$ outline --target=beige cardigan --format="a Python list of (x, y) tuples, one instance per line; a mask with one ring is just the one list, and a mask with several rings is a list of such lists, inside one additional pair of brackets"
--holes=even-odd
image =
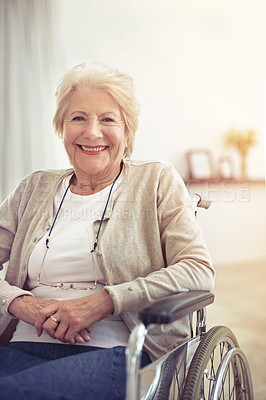
[[(196, 221), (189, 195), (182, 180), (173, 167), (165, 162), (151, 161), (146, 162), (126, 160), (123, 167), (124, 171), (123, 179), (117, 190), (112, 196), (107, 208), (98, 244), (97, 253), (102, 270), (107, 282), (106, 290), (110, 293), (114, 303), (115, 314), (120, 314), (130, 331), (136, 325), (139, 310), (158, 299), (180, 291), (195, 290), (212, 290), (214, 282), (214, 271), (199, 227)], [(74, 173), (70, 170), (38, 171), (25, 178), (3, 204), (0, 209), (0, 265), (9, 260), (5, 281), (0, 280), (0, 334), (4, 331), (11, 319), (8, 309), (9, 304), (15, 297), (28, 292), (23, 290), (26, 281), (28, 261), (32, 250), (37, 242), (51, 225), (53, 218), (53, 200), (59, 184), (64, 177)], [(187, 317), (169, 326), (154, 327), (146, 339), (145, 348), (153, 359), (169, 351), (189, 337), (188, 321)], [(99, 225), (97, 220), (94, 224), (95, 236)]]

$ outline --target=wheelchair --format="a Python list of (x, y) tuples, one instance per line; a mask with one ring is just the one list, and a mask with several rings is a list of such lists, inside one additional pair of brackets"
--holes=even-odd
[[(214, 294), (204, 291), (189, 291), (175, 294), (154, 303), (143, 310), (139, 314), (139, 322), (131, 333), (126, 351), (127, 380), (126, 391), (126, 400), (250, 400), (254, 399), (251, 374), (246, 356), (240, 348), (234, 334), (227, 326), (215, 326), (206, 332), (206, 307), (214, 302)], [(140, 364), (141, 354), (146, 335), (155, 324), (168, 324), (181, 318), (189, 314), (191, 336), (189, 340), (154, 362), (141, 369)], [(193, 195), (192, 199), (198, 207), (208, 208), (211, 203), (202, 200), (198, 195)]]

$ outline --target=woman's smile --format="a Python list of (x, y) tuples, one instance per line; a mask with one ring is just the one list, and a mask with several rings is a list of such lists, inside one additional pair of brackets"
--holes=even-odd
[(88, 154), (92, 154), (94, 155), (103, 151), (107, 149), (108, 146), (98, 146), (94, 147), (92, 146), (78, 145), (82, 151)]

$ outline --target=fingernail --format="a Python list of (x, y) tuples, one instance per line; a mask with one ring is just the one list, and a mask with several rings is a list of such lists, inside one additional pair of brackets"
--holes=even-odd
[(84, 335), (84, 336), (86, 340), (86, 341), (90, 341), (90, 336), (87, 334)]

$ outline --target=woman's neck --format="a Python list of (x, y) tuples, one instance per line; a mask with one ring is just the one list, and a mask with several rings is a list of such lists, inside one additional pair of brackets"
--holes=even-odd
[(71, 192), (75, 194), (82, 195), (90, 195), (98, 192), (111, 185), (119, 174), (121, 171), (122, 167), (121, 165), (121, 169), (112, 174), (108, 176), (101, 177), (97, 176), (81, 176), (75, 172), (75, 177), (72, 182), (70, 188)]

